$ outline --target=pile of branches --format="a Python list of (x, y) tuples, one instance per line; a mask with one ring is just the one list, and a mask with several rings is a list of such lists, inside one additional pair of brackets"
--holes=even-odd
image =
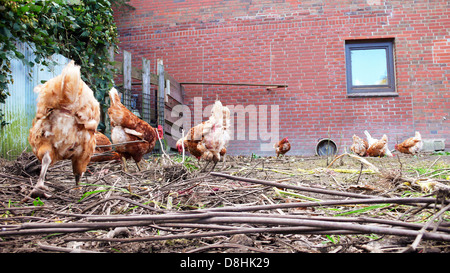
[[(64, 244), (86, 242), (128, 244), (132, 243), (201, 238), (220, 238), (224, 236), (268, 234), (277, 235), (346, 235), (371, 234), (397, 236), (410, 238), (411, 242), (401, 252), (417, 251), (421, 241), (431, 241), (447, 244), (450, 240), (450, 226), (444, 214), (450, 209), (447, 187), (440, 188), (432, 194), (420, 197), (408, 197), (373, 195), (289, 183), (245, 177), (222, 172), (208, 172), (188, 171), (185, 166), (172, 162), (159, 164), (141, 173), (123, 173), (119, 167), (109, 163), (100, 165), (92, 172), (101, 173), (89, 178), (91, 182), (85, 185), (85, 194), (76, 199), (61, 187), (57, 199), (62, 205), (20, 206), (12, 207), (1, 201), (0, 214), (10, 213), (8, 217), (0, 218), (0, 236), (6, 245), (10, 238), (38, 235), (64, 234)], [(399, 205), (407, 207), (408, 211), (396, 219), (378, 216), (368, 217), (339, 217), (320, 214), (314, 209), (341, 207), (363, 207), (369, 205), (380, 205), (384, 208)], [(269, 192), (311, 193), (329, 197), (304, 201), (277, 202), (267, 196)], [(3, 182), (1, 192), (13, 191), (16, 187), (30, 187), (30, 178), (0, 173), (0, 177), (15, 181), (15, 185)], [(236, 247), (255, 252), (267, 252), (267, 249), (239, 244), (218, 243), (195, 248), (190, 251), (206, 251), (212, 248)], [(39, 242), (38, 247), (44, 250), (70, 252), (99, 252), (96, 250), (76, 249), (59, 245), (51, 245)], [(408, 217), (425, 209), (434, 212), (424, 223), (408, 222)], [(70, 173), (70, 165), (65, 169), (60, 166), (61, 172)], [(98, 184), (102, 181), (108, 184), (108, 189)], [(381, 176), (389, 176), (377, 169)], [(74, 183), (69, 177), (66, 183)], [(87, 232), (101, 230), (106, 232)], [(256, 169), (257, 163), (250, 170)]]

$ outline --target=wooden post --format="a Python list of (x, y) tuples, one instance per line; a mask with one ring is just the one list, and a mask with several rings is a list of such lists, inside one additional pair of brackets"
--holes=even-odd
[(166, 82), (165, 87), (166, 85), (165, 92), (165, 103), (169, 102), (168, 101), (168, 95), (170, 95), (170, 80), (168, 79), (166, 79)]
[(158, 81), (158, 98), (157, 103), (158, 125), (161, 125), (164, 129), (165, 121), (164, 113), (165, 103), (165, 81), (164, 68), (163, 61), (162, 59), (158, 59), (157, 67), (159, 80)]
[(129, 109), (131, 108), (131, 91), (132, 83), (131, 74), (132, 70), (131, 61), (131, 56), (132, 56), (130, 52), (124, 50), (123, 53), (124, 57), (123, 66), (123, 85), (124, 89), (123, 96), (123, 105)]
[(150, 124), (151, 117), (150, 115), (150, 111), (151, 91), (150, 93), (151, 86), (150, 82), (151, 78), (150, 73), (150, 60), (148, 60), (144, 58), (142, 58), (142, 116), (143, 120)]
[[(107, 108), (104, 108), (102, 105), (101, 107), (101, 118), (104, 123), (105, 127), (104, 132), (105, 133), (108, 135), (112, 134), (111, 133), (110, 122), (109, 115), (105, 114), (107, 113)], [(112, 45), (108, 50), (109, 57), (109, 61), (112, 62), (114, 62), (115, 57), (115, 53), (114, 48)], [(109, 107), (110, 103), (110, 99), (109, 96), (107, 96), (104, 101), (105, 105)], [(109, 70), (110, 69), (114, 69), (114, 66), (112, 65), (108, 65)]]

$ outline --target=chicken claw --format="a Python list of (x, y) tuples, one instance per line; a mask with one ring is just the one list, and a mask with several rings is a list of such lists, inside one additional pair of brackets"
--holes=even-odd
[(37, 198), (47, 198), (47, 199), (51, 197), (51, 195), (46, 193), (45, 191), (49, 191), (48, 187), (47, 187), (43, 185), (41, 186), (35, 186), (35, 187), (31, 192), (29, 196), (34, 199)]

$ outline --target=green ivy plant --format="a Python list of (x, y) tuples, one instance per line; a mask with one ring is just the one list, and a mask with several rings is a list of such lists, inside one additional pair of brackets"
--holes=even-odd
[[(26, 65), (32, 67), (36, 64), (49, 65), (47, 57), (57, 53), (75, 61), (81, 68), (82, 78), (94, 92), (96, 98), (105, 109), (105, 97), (113, 84), (114, 66), (110, 61), (109, 52), (110, 48), (117, 51), (117, 29), (115, 25), (110, 1), (102, 0), (69, 0), (61, 1), (19, 0), (0, 0), (0, 103), (4, 103), (7, 96), (9, 95), (8, 84), (14, 81), (11, 69), (11, 59), (16, 58), (20, 60)], [(36, 59), (29, 61), (25, 57), (16, 47), (17, 42), (27, 43), (34, 46)], [(5, 124), (2, 113), (0, 111), (0, 123)]]

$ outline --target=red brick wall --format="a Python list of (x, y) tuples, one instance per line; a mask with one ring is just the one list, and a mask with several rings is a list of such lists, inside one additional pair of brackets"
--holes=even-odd
[[(185, 103), (193, 109), (193, 97), (203, 97), (203, 106), (213, 103), (217, 94), (225, 105), (279, 105), (280, 123), (280, 138), (288, 136), (292, 144), (292, 154), (313, 154), (317, 139), (330, 136), (335, 142), (349, 148), (352, 134), (363, 136), (363, 131), (367, 128), (375, 138), (387, 133), (391, 149), (395, 143), (413, 135), (415, 130), (420, 130), (424, 138), (447, 138), (446, 143), (450, 142), (450, 84), (448, 80), (450, 73), (450, 7), (447, 1), (393, 1), (371, 0), (346, 1), (218, 0), (191, 1), (187, 0), (161, 1), (133, 1), (129, 3), (137, 9), (130, 11), (123, 9), (114, 11), (120, 35), (121, 48), (132, 52), (136, 65), (140, 66), (140, 57), (151, 59), (153, 72), (156, 72), (156, 60), (162, 57), (167, 71), (181, 82), (245, 82), (267, 84), (287, 84), (288, 87), (267, 91), (265, 87), (219, 86), (185, 86), (186, 94)], [(347, 39), (395, 38), (396, 77), (398, 97), (364, 98), (348, 98), (346, 88), (345, 55), (344, 45)], [(247, 135), (246, 140), (233, 140), (228, 150), (234, 154), (266, 154), (260, 150), (261, 135), (257, 135), (256, 140)]]

